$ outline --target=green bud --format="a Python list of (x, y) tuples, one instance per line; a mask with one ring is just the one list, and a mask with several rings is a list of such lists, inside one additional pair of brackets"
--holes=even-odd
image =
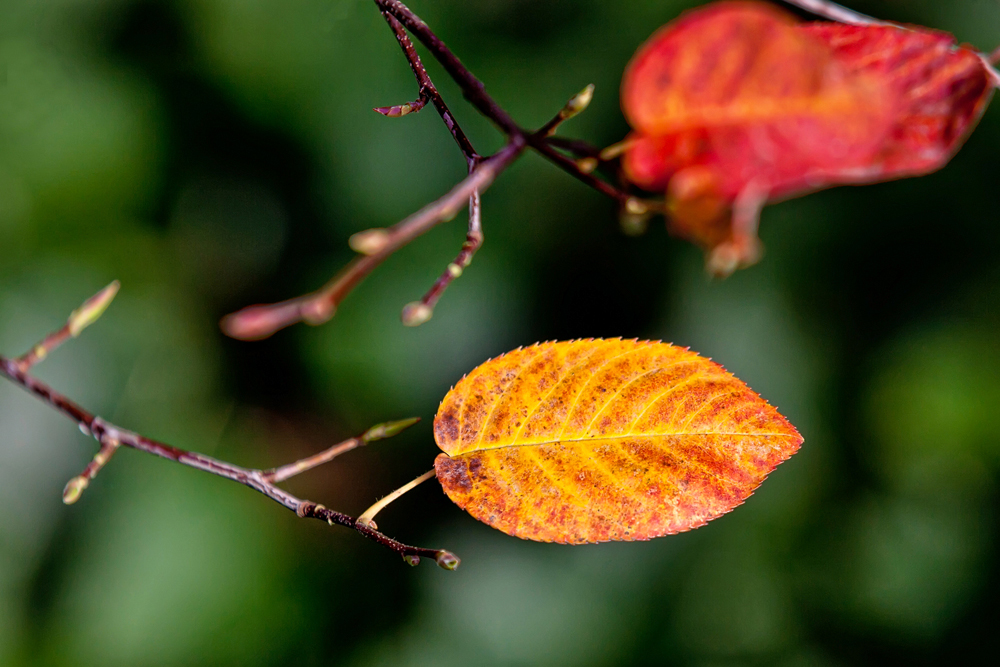
[(78, 309), (71, 314), (68, 323), (70, 333), (73, 337), (77, 337), (87, 327), (97, 321), (106, 310), (117, 294), (120, 288), (120, 282), (115, 280), (96, 295), (87, 301)]
[(460, 564), (461, 560), (454, 554), (444, 550), (437, 551), (436, 560), (438, 565), (442, 568), (448, 570), (455, 570)]
[(378, 424), (372, 427), (360, 438), (366, 443), (394, 436), (406, 429), (421, 421), (419, 417), (415, 417), (406, 419)]

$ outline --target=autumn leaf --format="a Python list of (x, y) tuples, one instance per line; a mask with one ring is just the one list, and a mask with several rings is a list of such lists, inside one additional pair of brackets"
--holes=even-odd
[(917, 27), (882, 24), (859, 26), (822, 22), (803, 23), (767, 4), (746, 1), (714, 3), (688, 13), (659, 31), (638, 52), (626, 70), (622, 86), (622, 107), (635, 132), (626, 140), (622, 166), (627, 179), (640, 188), (665, 192), (671, 231), (706, 248), (710, 271), (723, 275), (757, 260), (760, 252), (756, 231), (762, 205), (835, 185), (868, 183), (929, 173), (945, 165), (982, 115), (993, 87), (980, 55), (970, 48), (957, 45), (950, 35)]
[(643, 540), (696, 528), (741, 504), (777, 465), (797, 451), (803, 439), (782, 415), (721, 366), (688, 350), (660, 342), (592, 339), (567, 342), (550, 342), (519, 349), (482, 364), (464, 378), (444, 397), (434, 423), (435, 439), (443, 452), (435, 461), (436, 474), (449, 498), (476, 518), (510, 535), (533, 540), (575, 544), (613, 540)]

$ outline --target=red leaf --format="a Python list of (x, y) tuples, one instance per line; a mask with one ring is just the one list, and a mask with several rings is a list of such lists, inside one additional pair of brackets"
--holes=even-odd
[(709, 253), (709, 268), (720, 275), (756, 261), (760, 249), (755, 232), (760, 208), (766, 203), (837, 185), (868, 183), (928, 173), (944, 166), (981, 116), (993, 87), (978, 53), (956, 43), (950, 35), (921, 28), (888, 25), (852, 26), (830, 23), (802, 23), (769, 5), (755, 2), (718, 2), (688, 13), (662, 29), (639, 50), (626, 71), (622, 87), (622, 107), (634, 130), (623, 157), (623, 169), (631, 182), (645, 189), (666, 191), (671, 231), (701, 244)]

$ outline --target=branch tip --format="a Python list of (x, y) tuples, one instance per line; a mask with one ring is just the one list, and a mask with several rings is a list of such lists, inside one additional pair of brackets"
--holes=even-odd
[(420, 417), (414, 417), (406, 419), (383, 423), (372, 427), (361, 436), (361, 440), (366, 444), (378, 440), (392, 437), (398, 434), (419, 422)]
[(649, 204), (635, 197), (630, 197), (625, 201), (624, 208), (625, 213), (633, 215), (644, 215), (650, 212)]
[(433, 308), (422, 302), (417, 301), (406, 304), (403, 309), (401, 315), (402, 322), (405, 326), (412, 327), (416, 327), (425, 323), (431, 319), (433, 315)]
[(396, 118), (420, 111), (426, 104), (427, 100), (424, 96), (412, 102), (393, 106), (373, 108), (373, 111), (390, 118)]
[(108, 308), (120, 289), (120, 282), (115, 280), (94, 296), (89, 299), (79, 308), (72, 313), (68, 321), (69, 332), (72, 337), (78, 337), (83, 330), (98, 320)]
[(567, 120), (577, 115), (587, 109), (593, 98), (595, 88), (594, 84), (589, 84), (585, 88), (572, 98), (567, 103), (560, 114), (562, 120)]
[(606, 162), (614, 159), (620, 156), (630, 148), (633, 142), (632, 138), (627, 138), (601, 150), (599, 154), (599, 159)]
[(66, 485), (63, 491), (62, 498), (64, 504), (69, 505), (76, 503), (79, 499), (84, 491), (89, 485), (89, 479), (82, 475), (71, 479)]
[(451, 552), (444, 550), (437, 551), (436, 560), (437, 564), (442, 568), (448, 570), (453, 570), (457, 569), (461, 562), (461, 559)]

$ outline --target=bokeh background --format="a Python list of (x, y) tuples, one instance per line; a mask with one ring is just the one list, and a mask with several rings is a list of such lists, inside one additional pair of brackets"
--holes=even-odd
[[(540, 340), (611, 336), (663, 339), (690, 347), (721, 362), (783, 411), (803, 432), (806, 444), (742, 508), (699, 530), (646, 543), (569, 547), (524, 542), (492, 531), (455, 508), (431, 481), (378, 517), (384, 531), (409, 543), (448, 547), (464, 559), (454, 574), (426, 563), (415, 569), (349, 531), (304, 521), (243, 487), (133, 451), (122, 451), (74, 507), (61, 505), (61, 489), (95, 451), (69, 422), (6, 382), (0, 388), (0, 665), (23, 665), (887, 665), (971, 664), (995, 659), (1000, 588), (998, 481), (1000, 470), (1000, 231), (996, 179), (1000, 157), (1000, 109), (992, 109), (953, 163), (933, 176), (873, 186), (836, 189), (767, 208), (762, 219), (765, 260), (723, 282), (706, 279), (699, 250), (669, 237), (659, 222), (638, 239), (620, 233), (613, 204), (533, 155), (518, 162), (484, 197), (486, 245), (423, 328), (401, 327), (399, 309), (422, 294), (459, 249), (464, 233), (461, 219), (439, 227), (392, 258), (356, 291), (327, 326), (291, 328), (262, 343), (237, 343), (219, 335), (218, 318), (239, 306), (297, 295), (317, 287), (350, 257), (346, 237), (361, 229), (389, 225), (445, 192), (463, 173), (463, 161), (432, 110), (393, 121), (370, 111), (415, 97), (412, 77), (377, 9), (365, 0), (1, 0), (0, 16), (0, 350), (17, 355), (111, 279), (123, 281), (122, 294), (103, 320), (38, 368), (39, 375), (98, 413), (150, 436), (250, 466), (269, 467), (316, 451), (381, 421), (420, 415), (421, 425), (287, 484), (300, 495), (353, 514), (430, 467), (436, 451), (429, 425), (439, 400), (461, 375), (495, 354)], [(625, 136), (616, 89), (627, 58), (654, 29), (694, 3), (669, 0), (411, 0), (420, 13), (523, 125), (539, 126), (587, 82), (598, 86), (595, 102), (566, 132), (604, 146)], [(888, 0), (855, 3), (861, 11), (947, 30), (987, 51), (1000, 43), (1000, 4), (994, 0)], [(430, 71), (481, 152), (496, 150), (503, 139), (471, 110), (435, 64)]]

